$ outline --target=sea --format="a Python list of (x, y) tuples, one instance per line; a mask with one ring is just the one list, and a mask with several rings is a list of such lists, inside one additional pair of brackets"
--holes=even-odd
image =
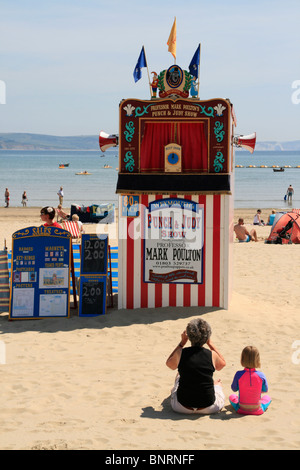
[[(66, 209), (73, 204), (81, 206), (89, 206), (93, 204), (114, 203), (117, 208), (118, 200), (116, 189), (119, 163), (118, 156), (118, 149), (112, 148), (103, 153), (99, 151), (46, 151), (0, 150), (0, 206), (4, 206), (4, 192), (7, 187), (10, 192), (10, 206), (21, 207), (21, 199), (23, 191), (27, 192), (28, 206), (41, 207), (48, 205), (58, 206), (58, 191), (61, 185), (64, 191), (64, 200), (63, 205)], [(300, 166), (300, 151), (256, 151), (252, 154), (246, 151), (238, 149), (235, 153), (234, 172), (234, 208), (255, 208), (259, 209), (270, 208), (283, 209), (300, 208)], [(284, 198), (287, 188), (291, 183), (295, 191), (292, 203), (285, 202)], [(286, 167), (284, 172), (273, 172), (273, 166)], [(69, 164), (67, 168), (60, 169), (59, 164)], [(86, 171), (91, 174), (85, 175), (79, 175), (75, 174)], [(104, 168), (107, 164), (111, 168)]]

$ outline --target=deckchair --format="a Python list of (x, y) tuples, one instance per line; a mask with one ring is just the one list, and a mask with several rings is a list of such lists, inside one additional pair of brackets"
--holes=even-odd
[(9, 282), (8, 259), (8, 253), (6, 248), (2, 251), (0, 251), (0, 312), (3, 312), (8, 311), (9, 307)]
[(72, 236), (72, 240), (77, 240), (81, 238), (81, 235), (79, 227), (76, 221), (63, 221), (62, 224), (64, 229), (70, 232)]

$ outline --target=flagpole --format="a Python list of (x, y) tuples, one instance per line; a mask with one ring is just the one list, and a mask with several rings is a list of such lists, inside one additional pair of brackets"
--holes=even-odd
[(149, 83), (150, 92), (150, 96), (152, 99), (152, 89), (150, 80), (150, 76), (148, 68), (148, 63), (146, 57), (144, 45), (143, 45), (145, 60), (146, 58), (147, 71)]
[(200, 81), (200, 67), (201, 51), (201, 42), (199, 45), (199, 58), (198, 73), (198, 96), (197, 96), (199, 99), (199, 95)]

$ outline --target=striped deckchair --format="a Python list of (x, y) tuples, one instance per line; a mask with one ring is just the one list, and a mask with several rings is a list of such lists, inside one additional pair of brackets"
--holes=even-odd
[(8, 259), (8, 255), (7, 250), (2, 250), (4, 251), (0, 251), (0, 312), (8, 311), (9, 305), (9, 282)]
[(79, 239), (81, 235), (80, 232), (79, 227), (76, 221), (64, 221), (63, 224), (63, 228), (71, 233), (73, 241), (75, 239)]

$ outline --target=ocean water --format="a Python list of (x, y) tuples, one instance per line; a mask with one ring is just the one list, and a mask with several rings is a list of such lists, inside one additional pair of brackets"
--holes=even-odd
[[(118, 154), (117, 149), (110, 149), (103, 154), (99, 151), (0, 151), (0, 206), (4, 206), (4, 191), (7, 186), (10, 191), (10, 206), (21, 206), (21, 194), (26, 190), (28, 198), (28, 206), (42, 207), (46, 205), (57, 206), (58, 202), (57, 192), (62, 185), (64, 189), (64, 207), (70, 207), (72, 203), (84, 206), (109, 202), (117, 203), (116, 187), (118, 174)], [(300, 208), (300, 168), (296, 168), (300, 163), (300, 151), (285, 152), (261, 151), (256, 151), (252, 154), (245, 151), (235, 151), (235, 166), (241, 164), (244, 168), (235, 168), (234, 177), (234, 202), (235, 208)], [(283, 200), (289, 183), (293, 185), (295, 192), (292, 204), (288, 204)], [(289, 166), (284, 172), (273, 172), (272, 165)], [(69, 168), (59, 169), (59, 163), (69, 163)], [(75, 173), (84, 171), (89, 171), (90, 175), (80, 176)], [(104, 165), (108, 165), (113, 168), (104, 169)], [(262, 164), (269, 168), (259, 168)], [(251, 165), (256, 167), (246, 168)]]

